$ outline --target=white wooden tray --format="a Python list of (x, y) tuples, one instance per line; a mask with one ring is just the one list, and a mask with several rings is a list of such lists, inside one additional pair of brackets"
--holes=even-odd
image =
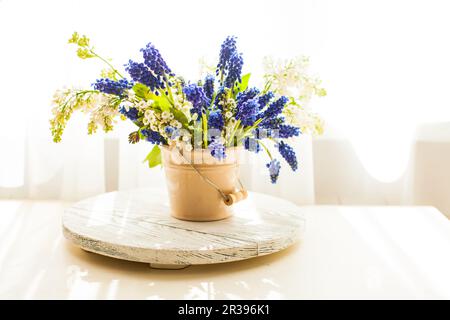
[(84, 250), (120, 259), (148, 263), (154, 268), (177, 269), (196, 264), (210, 264), (236, 261), (264, 255), (280, 251), (298, 241), (304, 227), (304, 222), (299, 207), (285, 200), (257, 193), (250, 193), (248, 199), (235, 205), (235, 213), (233, 217), (224, 220), (212, 222), (191, 222), (179, 220), (170, 216), (170, 209), (165, 189), (138, 189), (134, 190), (107, 193), (78, 202), (64, 212), (63, 219), (63, 232), (66, 238)]

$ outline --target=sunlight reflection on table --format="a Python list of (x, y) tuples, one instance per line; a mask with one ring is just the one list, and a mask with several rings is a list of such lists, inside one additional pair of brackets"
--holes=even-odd
[(192, 266), (182, 270), (153, 270), (146, 264), (123, 261), (86, 252), (68, 243), (61, 236), (61, 211), (68, 205), (60, 202), (43, 202), (14, 201), (0, 203), (0, 298), (51, 299), (226, 299), (362, 298), (450, 298), (450, 222), (436, 210), (430, 207), (338, 207), (334, 206), (304, 207), (307, 224), (305, 237), (301, 243), (278, 253), (244, 261), (212, 265)]

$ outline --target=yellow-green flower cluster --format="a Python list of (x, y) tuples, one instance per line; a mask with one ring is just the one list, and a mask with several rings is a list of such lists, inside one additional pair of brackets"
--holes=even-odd
[(51, 130), (54, 142), (60, 142), (63, 133), (67, 123), (71, 117), (74, 111), (80, 111), (91, 116), (88, 125), (88, 134), (94, 133), (99, 126), (106, 132), (113, 130), (114, 120), (118, 114), (116, 106), (117, 102), (114, 97), (92, 90), (83, 90), (67, 88), (62, 90), (57, 90), (54, 95), (52, 102), (53, 108), (52, 107), (53, 118), (50, 120)]
[(113, 130), (113, 127), (116, 122), (116, 119), (119, 114), (117, 107), (119, 102), (113, 100), (110, 96), (107, 96), (101, 93), (95, 95), (98, 101), (95, 104), (96, 107), (89, 109), (90, 119), (88, 125), (88, 134), (92, 134), (96, 132), (99, 126), (105, 133)]
[(86, 36), (84, 35), (80, 36), (77, 32), (74, 32), (72, 36), (69, 40), (68, 43), (70, 43), (78, 45), (77, 54), (79, 58), (83, 59), (92, 58), (96, 56), (92, 51), (90, 47), (89, 46), (90, 39)]

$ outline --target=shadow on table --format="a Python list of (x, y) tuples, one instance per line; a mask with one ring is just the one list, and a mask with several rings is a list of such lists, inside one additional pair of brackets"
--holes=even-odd
[(284, 250), (271, 254), (250, 259), (232, 262), (224, 263), (197, 265), (192, 265), (187, 268), (178, 270), (166, 270), (150, 268), (148, 264), (112, 258), (98, 254), (88, 252), (77, 247), (69, 243), (65, 244), (67, 250), (78, 257), (83, 258), (86, 262), (97, 265), (101, 268), (105, 268), (118, 271), (125, 271), (129, 273), (151, 272), (172, 277), (175, 275), (186, 274), (194, 275), (199, 274), (203, 275), (207, 274), (226, 273), (239, 272), (248, 269), (261, 267), (263, 265), (267, 265), (288, 255), (302, 244), (296, 244)]
[[(121, 260), (87, 252), (66, 242), (63, 247), (73, 262), (68, 273), (68, 285), (77, 292), (79, 287), (85, 287), (91, 284), (96, 287), (96, 295), (92, 293), (90, 297), (70, 293), (68, 298), (81, 299), (206, 299), (258, 298), (275, 299), (284, 297), (280, 288), (287, 284), (280, 284), (278, 279), (280, 275), (280, 265), (286, 268), (286, 279), (289, 283), (289, 266), (286, 261), (301, 244), (297, 244), (279, 252), (264, 256), (241, 261), (207, 265), (196, 265), (180, 270), (163, 270), (150, 268), (148, 264)], [(266, 268), (273, 264), (277, 264), (277, 268)]]

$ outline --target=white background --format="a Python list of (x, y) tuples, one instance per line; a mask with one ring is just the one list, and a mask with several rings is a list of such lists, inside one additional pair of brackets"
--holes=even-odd
[[(323, 80), (329, 96), (311, 102), (324, 117), (327, 124), (327, 135), (312, 142), (305, 138), (295, 144), (300, 152), (301, 173), (294, 177), (284, 172), (277, 187), (270, 186), (262, 166), (247, 174), (247, 181), (256, 189), (275, 193), (300, 202), (408, 204), (434, 204), (444, 210), (450, 208), (447, 198), (450, 176), (447, 164), (450, 160), (450, 100), (449, 96), (450, 74), (450, 3), (446, 1), (241, 1), (24, 1), (0, 0), (0, 197), (60, 198), (75, 199), (114, 188), (130, 188), (162, 181), (162, 172), (158, 169), (149, 172), (140, 162), (148, 150), (149, 145), (127, 146), (124, 138), (130, 126), (122, 122), (120, 130), (109, 136), (86, 137), (86, 119), (74, 116), (60, 145), (52, 144), (49, 132), (50, 102), (53, 91), (60, 86), (73, 84), (87, 86), (94, 81), (101, 67), (99, 62), (79, 60), (66, 41), (73, 31), (88, 34), (98, 51), (111, 58), (119, 67), (130, 58), (138, 60), (140, 48), (150, 41), (155, 44), (175, 72), (193, 80), (198, 77), (198, 58), (203, 57), (212, 62), (216, 61), (221, 42), (229, 34), (237, 35), (239, 48), (244, 53), (245, 71), (251, 71), (256, 85), (263, 56), (290, 57), (303, 54), (311, 57), (312, 68)], [(120, 137), (119, 152), (114, 138), (115, 134)], [(418, 141), (429, 143), (418, 146)]]

